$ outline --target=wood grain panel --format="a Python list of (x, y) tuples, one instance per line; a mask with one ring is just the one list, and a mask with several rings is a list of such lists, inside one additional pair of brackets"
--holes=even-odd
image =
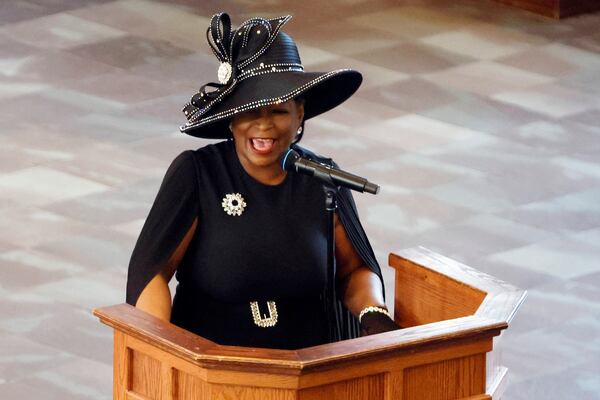
[[(475, 315), (493, 320), (510, 322), (526, 297), (526, 292), (514, 286), (459, 262), (431, 251), (423, 247), (418, 247), (403, 250), (396, 254), (391, 253), (389, 257), (390, 266), (396, 269), (396, 303), (398, 307), (395, 318), (403, 326), (427, 322), (428, 318), (419, 316), (421, 310), (432, 314), (429, 319), (453, 317), (467, 313), (480, 303)], [(422, 294), (428, 296), (428, 303), (424, 305), (416, 298)], [(435, 305), (442, 307), (441, 311), (436, 309)], [(436, 291), (430, 293), (431, 288)]]
[(492, 350), (492, 338), (486, 338), (459, 343), (439, 345), (399, 354), (388, 353), (388, 357), (367, 361), (344, 364), (339, 364), (334, 368), (330, 368), (301, 376), (299, 388), (304, 389), (332, 384), (342, 381), (389, 372), (396, 373), (410, 367), (435, 363), (450, 359), (461, 358), (478, 354), (484, 354)]
[(421, 246), (400, 250), (398, 254), (392, 253), (389, 254), (389, 265), (395, 269), (404, 268), (406, 263), (414, 264), (426, 269), (433, 271), (466, 285), (477, 289), (483, 292), (487, 292), (500, 290), (514, 290), (518, 288), (501, 280), (467, 265), (434, 252)]
[(333, 399), (356, 400), (384, 400), (385, 386), (385, 374), (379, 374), (338, 382), (334, 384), (314, 387), (309, 389), (300, 390), (297, 400), (320, 400)]
[(485, 394), (485, 354), (480, 354), (467, 357), (449, 360), (417, 367), (406, 369), (404, 375), (404, 398), (412, 400), (449, 400), (466, 398)]
[(114, 330), (114, 337), (113, 366), (113, 400), (126, 400), (126, 391), (130, 388), (131, 382), (130, 374), (131, 368), (131, 351), (127, 346), (127, 336), (122, 332)]
[(147, 397), (128, 391), (125, 398), (127, 400), (149, 400)]
[(131, 390), (134, 394), (138, 394), (152, 400), (157, 400), (161, 399), (161, 386), (163, 382), (161, 374), (161, 363), (158, 361), (138, 351), (131, 351)]
[(162, 382), (161, 389), (161, 400), (174, 400), (176, 397), (176, 372), (173, 367), (163, 361), (160, 366), (161, 366), (161, 378)]
[(403, 327), (422, 325), (430, 323), (473, 315), (485, 298), (486, 293), (434, 271), (413, 263), (405, 262), (402, 267), (396, 270), (395, 317), (396, 321)]
[(272, 389), (256, 387), (225, 385), (211, 385), (210, 400), (297, 400), (296, 391), (292, 390)]
[(174, 384), (175, 388), (174, 393), (175, 394), (174, 398), (178, 400), (186, 399), (187, 400), (206, 400), (211, 399), (210, 394), (210, 385), (203, 380), (176, 369)]
[(403, 386), (404, 370), (399, 370), (397, 371), (389, 372), (385, 374), (384, 389), (385, 387), (384, 398), (386, 400), (403, 400)]

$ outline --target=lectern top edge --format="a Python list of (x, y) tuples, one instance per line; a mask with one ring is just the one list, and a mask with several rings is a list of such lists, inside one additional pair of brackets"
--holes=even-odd
[(456, 281), (486, 293), (502, 291), (521, 291), (521, 289), (499, 279), (454, 260), (439, 254), (422, 246), (404, 249), (389, 254), (389, 263), (392, 268), (402, 268), (405, 263), (411, 263), (443, 275)]
[[(127, 304), (121, 304), (93, 310), (94, 314), (104, 323), (131, 336), (160, 348), (176, 356), (207, 368), (215, 367), (236, 369), (251, 366), (264, 368), (268, 370), (287, 371), (292, 374), (299, 371), (381, 355), (406, 351), (431, 344), (481, 336), (496, 336), (507, 327), (506, 323), (477, 316), (470, 316), (418, 326), (396, 331), (297, 350), (283, 350), (228, 346), (222, 346), (170, 324)], [(133, 320), (137, 322), (134, 330), (130, 323)]]

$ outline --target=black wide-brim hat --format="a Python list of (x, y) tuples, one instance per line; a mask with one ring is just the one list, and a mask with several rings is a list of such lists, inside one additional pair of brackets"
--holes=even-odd
[(308, 119), (330, 110), (348, 99), (358, 88), (363, 80), (359, 72), (348, 69), (341, 69), (328, 72), (304, 72), (296, 45), (291, 37), (280, 30), (282, 26), (290, 20), (291, 16), (272, 19), (253, 18), (245, 22), (235, 30), (231, 31), (230, 18), (226, 13), (213, 15), (207, 34), (207, 39), (215, 55), (221, 63), (218, 72), (219, 83), (209, 83), (203, 86), (184, 107), (183, 111), (188, 121), (180, 130), (189, 135), (205, 138), (228, 138), (232, 135), (228, 128), (232, 117), (239, 113), (261, 107), (280, 103), (299, 97), (304, 98), (304, 120)]

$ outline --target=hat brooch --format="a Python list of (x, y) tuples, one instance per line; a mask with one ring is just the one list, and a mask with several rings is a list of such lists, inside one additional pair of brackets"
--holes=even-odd
[(217, 73), (219, 82), (224, 85), (225, 84), (230, 80), (232, 73), (232, 67), (230, 63), (226, 62), (222, 62), (220, 65)]

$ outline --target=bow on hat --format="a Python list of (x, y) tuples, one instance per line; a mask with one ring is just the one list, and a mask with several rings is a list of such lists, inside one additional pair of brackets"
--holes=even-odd
[[(210, 82), (202, 86), (196, 94), (192, 97), (191, 101), (184, 106), (183, 111), (189, 122), (193, 122), (199, 118), (217, 102), (233, 90), (238, 82), (238, 74), (267, 50), (274, 40), (281, 27), (291, 19), (290, 15), (271, 20), (260, 18), (252, 18), (241, 24), (236, 30), (232, 31), (230, 17), (227, 13), (214, 14), (206, 33), (207, 40), (214, 54), (221, 63), (217, 72), (219, 83)], [(206, 90), (210, 87), (214, 90)]]

